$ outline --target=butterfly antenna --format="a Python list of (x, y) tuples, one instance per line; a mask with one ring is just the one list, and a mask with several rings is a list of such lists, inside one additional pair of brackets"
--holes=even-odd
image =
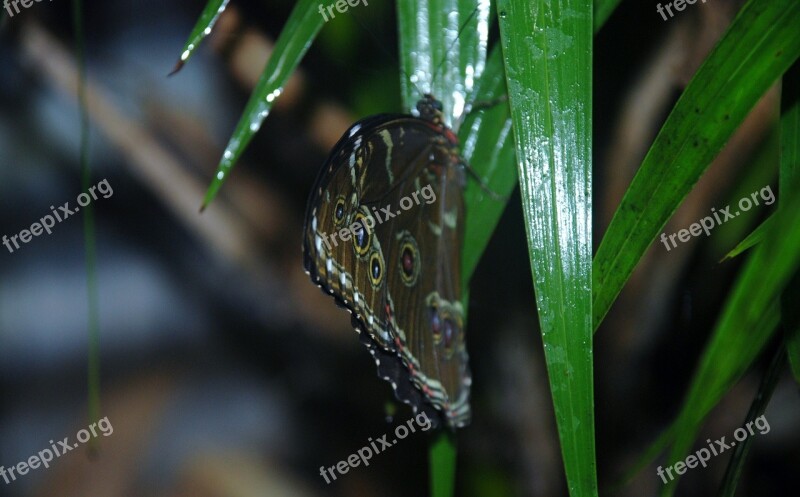
[(500, 104), (504, 103), (508, 101), (508, 95), (502, 95), (498, 97), (487, 101), (469, 104), (465, 110), (465, 115), (468, 115), (474, 112), (478, 112), (482, 110), (490, 109)]
[[(461, 35), (466, 27), (470, 23), (477, 13), (480, 7), (480, 4), (475, 7), (459, 29), (456, 37), (451, 43), (446, 52), (446, 53), (450, 53), (453, 48), (460, 38)], [(434, 70), (432, 77), (432, 81), (435, 81), (437, 74), (447, 60), (447, 57), (442, 58), (442, 59)]]

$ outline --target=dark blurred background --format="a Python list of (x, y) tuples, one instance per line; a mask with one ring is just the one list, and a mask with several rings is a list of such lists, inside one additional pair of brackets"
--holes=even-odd
[[(233, 2), (210, 38), (181, 72), (167, 78), (204, 2), (88, 1), (85, 16), (90, 105), (92, 185), (106, 178), (114, 195), (95, 201), (101, 342), (101, 416), (107, 416), (114, 434), (99, 438), (96, 458), (83, 446), (8, 484), (0, 480), (0, 494), (12, 496), (374, 496), (427, 495), (429, 433), (417, 433), (327, 486), (319, 473), (411, 417), (410, 409), (397, 403), (349, 324), (349, 315), (316, 288), (302, 271), (300, 244), (302, 216), (309, 189), (330, 148), (353, 121), (368, 114), (401, 110), (394, 3), (374, 2), (328, 22), (216, 202), (202, 215), (197, 212), (223, 149), (293, 4), (287, 0)], [(595, 338), (597, 452), (601, 489), (609, 489), (671, 421), (741, 261), (716, 262), (774, 208), (760, 207), (668, 253), (658, 242), (652, 247)], [(518, 194), (514, 195), (472, 282), (467, 343), (473, 375), (473, 424), (458, 433), (458, 496), (561, 496), (566, 492), (542, 352)], [(0, 248), (0, 465), (13, 466), (95, 421), (87, 418), (87, 277), (82, 217), (75, 215), (13, 253)], [(39, 2), (6, 20), (0, 33), (0, 235), (12, 236), (80, 193), (79, 120), (74, 90), (76, 70), (69, 1)], [(596, 38), (594, 75), (595, 246), (654, 136), (683, 87), (736, 13), (739, 3), (720, 0), (698, 4), (665, 23), (651, 2), (622, 1), (621, 6)], [(717, 208), (770, 184), (777, 193), (773, 126), (777, 115), (778, 92), (766, 96), (664, 230), (673, 233)], [(738, 495), (784, 495), (800, 464), (800, 401), (796, 384), (785, 374), (766, 413), (772, 431), (755, 439)], [(729, 435), (741, 425), (767, 360), (763, 360), (710, 415), (699, 440)], [(729, 457), (723, 455), (685, 475), (677, 494), (704, 497), (715, 493)], [(650, 465), (628, 485), (605, 495), (653, 496), (662, 483)]]

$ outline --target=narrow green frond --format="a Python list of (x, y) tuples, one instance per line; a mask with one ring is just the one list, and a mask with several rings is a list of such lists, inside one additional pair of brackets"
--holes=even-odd
[(315, 0), (300, 0), (293, 10), (276, 42), (272, 53), (225, 150), (205, 197), (202, 208), (206, 207), (214, 198), (243, 152), (269, 113), (275, 101), (283, 91), (284, 86), (312, 43), (324, 22), (317, 9), (319, 2)]
[(652, 145), (615, 214), (595, 256), (594, 273), (594, 327), (597, 328), (644, 253), (711, 162), (768, 88), (784, 73), (800, 54), (800, 3), (795, 0), (749, 0), (743, 7), (725, 34), (688, 85)]
[(560, 2), (532, 2), (525, 0), (499, 0), (497, 5), (515, 144), (527, 238), (542, 336), (568, 489), (572, 497), (597, 495), (594, 424), (591, 300), (592, 199), (591, 195), (592, 97), (592, 5), (590, 0), (568, 0)]
[[(672, 464), (683, 459), (690, 448), (704, 418), (730, 388), (748, 369), (774, 333), (780, 319), (780, 307), (779, 302), (781, 293), (800, 266), (800, 196), (796, 196), (788, 203), (781, 203), (772, 227), (749, 257), (736, 282), (725, 304), (709, 343), (700, 360), (699, 366), (690, 384), (690, 388), (676, 421), (678, 433), (667, 463)], [(662, 496), (671, 496), (677, 483), (677, 479), (666, 484)]]
[(201, 43), (212, 31), (217, 21), (229, 3), (229, 0), (209, 0), (190, 34), (188, 39), (183, 48), (178, 61), (170, 74), (174, 74), (179, 71), (195, 52)]
[(723, 257), (720, 262), (736, 257), (759, 243), (763, 240), (765, 234), (770, 227), (773, 221), (773, 215), (772, 215), (766, 219), (757, 227), (743, 240)]

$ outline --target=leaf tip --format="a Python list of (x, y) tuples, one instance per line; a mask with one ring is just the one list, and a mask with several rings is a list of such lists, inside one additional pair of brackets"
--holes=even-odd
[(183, 68), (185, 64), (184, 60), (180, 59), (179, 59), (173, 68), (170, 73), (168, 73), (167, 77), (171, 77), (177, 73)]

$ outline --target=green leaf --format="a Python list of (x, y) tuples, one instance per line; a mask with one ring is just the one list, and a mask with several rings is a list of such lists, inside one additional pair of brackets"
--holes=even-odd
[(212, 201), (233, 167), (269, 113), (275, 100), (279, 97), (286, 82), (312, 43), (324, 22), (318, 11), (319, 2), (315, 0), (300, 0), (292, 12), (275, 44), (273, 51), (236, 127), (234, 132), (224, 152), (215, 176), (206, 194), (203, 204), (203, 209)]
[[(792, 190), (791, 185), (800, 186), (800, 64), (796, 64), (784, 75), (782, 94), (781, 135), (781, 154), (779, 192), (780, 202), (785, 203), (792, 197), (798, 196), (797, 189)], [(783, 325), (789, 362), (794, 378), (800, 383), (800, 310), (797, 305), (800, 294), (800, 274), (797, 274), (783, 295)]]
[(594, 32), (597, 33), (620, 3), (621, 0), (594, 0)]
[(435, 439), (431, 445), (429, 467), (430, 471), (431, 495), (435, 497), (445, 497), (454, 495), (455, 483), (456, 457), (456, 446), (455, 437), (445, 431), (435, 434)]
[(594, 268), (594, 327), (597, 328), (641, 257), (699, 178), (755, 104), (772, 84), (800, 55), (800, 3), (795, 0), (749, 0), (736, 17), (726, 33), (688, 85), (661, 129), (615, 214), (596, 254)]
[(568, 488), (571, 496), (597, 496), (594, 425), (591, 301), (591, 232), (592, 5), (590, 0), (566, 0), (559, 2), (531, 2), (527, 0), (498, 0), (497, 5), (514, 134), (524, 216), (543, 342)]
[[(736, 176), (736, 181), (725, 195), (727, 199), (727, 205), (732, 207), (740, 202), (743, 197), (750, 197), (754, 193), (759, 192), (769, 185), (777, 181), (780, 150), (779, 107), (777, 99), (769, 106), (774, 112), (775, 118), (770, 120), (765, 137), (748, 159), (748, 167)], [(720, 260), (724, 260), (724, 254), (740, 243), (757, 228), (757, 223), (763, 219), (764, 211), (768, 209), (777, 208), (775, 201), (777, 197), (773, 197), (773, 201), (769, 206), (763, 203), (759, 205), (759, 209), (754, 208), (747, 211), (740, 211), (733, 222), (727, 222), (713, 228), (713, 234), (704, 248), (705, 253), (701, 257)], [(777, 195), (777, 189), (773, 192), (771, 186), (768, 191)], [(725, 207), (717, 206), (717, 211)], [(739, 249), (746, 249), (743, 244)]]
[(217, 21), (228, 5), (229, 0), (209, 0), (196, 24), (192, 30), (187, 41), (184, 46), (178, 61), (170, 74), (174, 74), (179, 71), (194, 53), (201, 43), (211, 32)]
[(733, 258), (737, 256), (761, 242), (773, 222), (773, 215), (770, 215), (764, 222), (757, 227), (743, 240), (739, 244), (726, 254), (720, 262)]
[[(676, 440), (670, 453), (669, 465), (683, 459), (690, 447), (704, 418), (730, 388), (748, 369), (773, 334), (779, 321), (780, 311), (779, 301), (781, 293), (800, 266), (800, 196), (795, 196), (790, 203), (782, 203), (775, 215), (775, 221), (762, 242), (752, 252), (740, 274), (727, 300), (709, 343), (701, 358), (699, 367), (691, 382), (688, 394), (676, 421)], [(677, 478), (666, 485), (661, 495), (672, 496)]]
[[(517, 170), (514, 163), (515, 153), (510, 112), (507, 102), (502, 102), (487, 109), (471, 113), (460, 128), (459, 137), (462, 148), (462, 155), (478, 176), (483, 179), (490, 190), (503, 198), (495, 199), (488, 195), (477, 181), (469, 180), (465, 193), (466, 216), (465, 239), (462, 256), (462, 281), (468, 283), (494, 231), (507, 204), (507, 200), (517, 183)], [(488, 59), (486, 70), (477, 84), (474, 101), (479, 102), (491, 102), (507, 94), (501, 50), (499, 46), (493, 49)]]
[[(87, 382), (88, 395), (87, 412), (90, 423), (100, 419), (100, 384), (101, 380), (100, 357), (99, 290), (98, 291), (96, 227), (93, 203), (89, 203), (83, 211), (84, 242), (87, 283), (87, 329), (88, 333)], [(75, 47), (78, 71), (78, 80), (77, 101), (79, 109), (79, 121), (80, 135), (79, 160), (81, 167), (81, 185), (84, 192), (88, 191), (91, 185), (90, 142), (90, 121), (87, 94), (87, 73), (85, 31), (84, 24), (85, 10), (83, 0), (73, 0), (72, 5), (72, 22), (75, 35)], [(98, 441), (93, 437), (89, 443), (90, 453), (96, 453), (98, 449)]]
[[(786, 356), (784, 347), (779, 347), (763, 377), (744, 422), (741, 426), (746, 426), (764, 413), (780, 377), (783, 368), (786, 362)], [(734, 497), (736, 489), (753, 437), (751, 436), (735, 446), (724, 475), (719, 494), (720, 497)]]
[(485, 70), (488, 41), (488, 29), (490, 13), (490, 2), (485, 0), (419, 0), (415, 1), (402, 1), (397, 4), (401, 66), (404, 72), (401, 78), (403, 102), (407, 113), (412, 111), (423, 94), (430, 93), (442, 102), (446, 122), (451, 128), (460, 118), (477, 81)]

